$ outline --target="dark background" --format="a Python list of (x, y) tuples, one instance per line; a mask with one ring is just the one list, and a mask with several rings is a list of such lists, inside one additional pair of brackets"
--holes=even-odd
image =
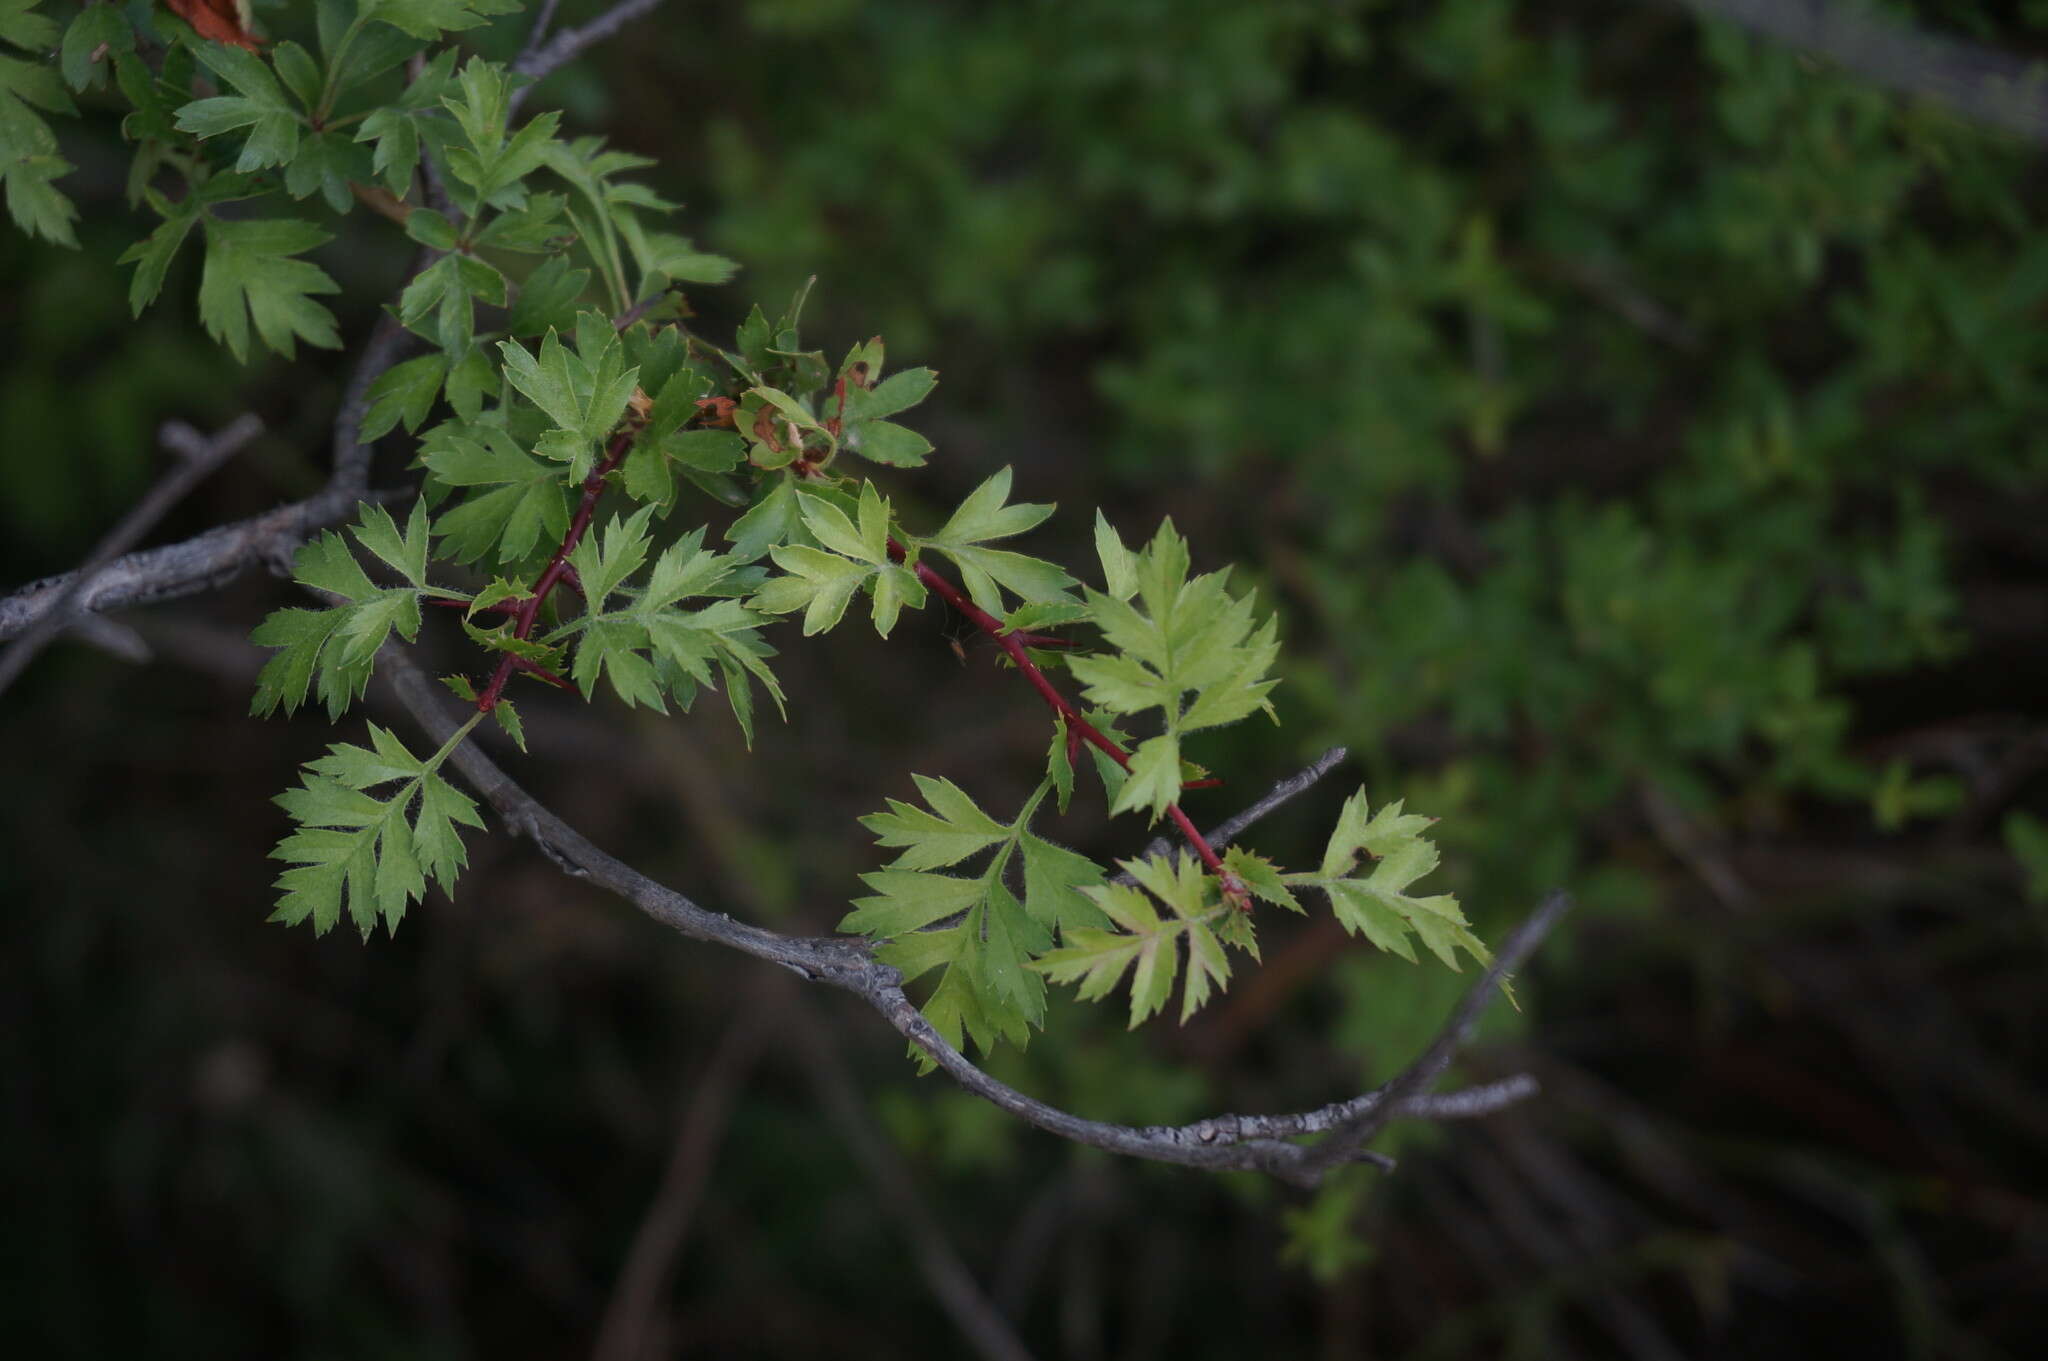
[[(1280, 726), (1240, 724), (1192, 754), (1229, 778), (1194, 810), (1213, 822), (1335, 741), (1353, 761), (1252, 838), (1285, 864), (1307, 860), (1351, 788), (1440, 817), (1444, 883), (1495, 938), (1555, 884), (1580, 901), (1460, 1074), (1538, 1073), (1542, 1099), (1474, 1126), (1391, 1131), (1399, 1172), (1348, 1171), (1317, 1194), (1104, 1158), (1019, 1125), (910, 1067), (874, 1016), (656, 927), (504, 836), (475, 836), (456, 902), (431, 897), (390, 941), (267, 927), (279, 791), (333, 735), (321, 717), (244, 718), (260, 655), (245, 633), (292, 593), (268, 576), (127, 619), (156, 653), (145, 667), (61, 643), (0, 704), (0, 1092), (8, 1113), (0, 1335), (33, 1356), (961, 1355), (920, 1260), (957, 1259), (1040, 1356), (2031, 1356), (2048, 1279), (2043, 962), (2048, 940), (2047, 248), (2040, 149), (1679, 10), (1636, 3), (760, 0), (669, 5), (545, 85), (535, 103), (647, 156), (699, 242), (747, 266), (735, 284), (690, 295), (709, 335), (817, 274), (806, 339), (834, 352), (874, 332), (943, 381), (915, 418), (941, 454), (888, 486), (914, 524), (1008, 463), (1020, 497), (1063, 505), (1029, 550), (1083, 569), (1094, 506), (1137, 538), (1170, 512), (1207, 568), (1237, 562), (1290, 641)], [(784, 651), (792, 717), (746, 751), (721, 705), (678, 720), (530, 696), (525, 784), (604, 847), (713, 907), (789, 930), (828, 931), (878, 855), (854, 819), (933, 773), (1002, 808), (1026, 792), (1047, 734), (1029, 693), (930, 609), (882, 644), (854, 629)], [(271, 432), (161, 526), (163, 542), (317, 488), (346, 355), (235, 366), (194, 325), (189, 259), (152, 313), (131, 322), (114, 256), (136, 237), (114, 116), (102, 106), (67, 132), (83, 251), (1, 237), (0, 582), (69, 567), (154, 477), (156, 422), (261, 413)], [(1318, 918), (1262, 921), (1265, 961), (1186, 1029), (1069, 1004), (998, 1074), (1084, 1115), (1140, 1122), (1321, 1104), (1391, 1072), (1437, 1025), (1461, 980), (1375, 954)], [(352, 344), (402, 277), (411, 247), (373, 218), (349, 221), (323, 255)], [(2048, 9), (1944, 0), (1919, 21), (2017, 57), (2048, 56)], [(1106, 856), (1135, 845), (1085, 798), (1057, 835)], [(474, 665), (436, 634), (429, 659)], [(478, 36), (504, 56), (524, 28)]]

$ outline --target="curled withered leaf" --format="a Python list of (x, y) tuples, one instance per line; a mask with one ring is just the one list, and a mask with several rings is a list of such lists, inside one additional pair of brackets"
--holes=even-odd
[(259, 50), (261, 42), (249, 29), (250, 9), (248, 0), (164, 0), (171, 10), (190, 24), (202, 37), (254, 51)]

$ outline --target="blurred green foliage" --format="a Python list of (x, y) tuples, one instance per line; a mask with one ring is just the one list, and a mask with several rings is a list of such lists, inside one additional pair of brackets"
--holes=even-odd
[[(1143, 1296), (1090, 1306), (1079, 1263), (1142, 1257), (1183, 1229), (1199, 1247), (1170, 1277), (1178, 1346), (1467, 1354), (1625, 1351), (1640, 1335), (1612, 1299), (1653, 1312), (1687, 1355), (1856, 1346), (1874, 1356), (2011, 1353), (2036, 1326), (2010, 1307), (2039, 1260), (2038, 988), (2048, 856), (2039, 773), (2005, 778), (1987, 724), (2039, 723), (2043, 489), (2048, 477), (2048, 245), (2037, 150), (1677, 9), (1615, 0), (1076, 0), (1063, 4), (762, 0), (666, 16), (552, 80), (542, 96), (660, 162), (700, 239), (748, 268), (735, 297), (782, 297), (815, 272), (826, 327), (881, 329), (893, 353), (945, 369), (937, 475), (970, 485), (1014, 462), (1021, 496), (1174, 514), (1209, 560), (1259, 563), (1292, 642), (1281, 734), (1242, 724), (1212, 763), (1243, 790), (1330, 740), (1351, 743), (1373, 790), (1440, 817), (1446, 872), (1489, 938), (1547, 886), (1568, 883), (1588, 905), (1521, 991), (1539, 1034), (1571, 1063), (1517, 1136), (1416, 1134), (1394, 1180), (1349, 1177), (1306, 1203), (1236, 1178), (1217, 1191), (1061, 1148), (898, 1066), (872, 1069), (882, 1121), (930, 1180), (968, 1257), (1009, 1271), (1032, 1216), (1056, 1202), (1064, 1322), (1026, 1313), (1026, 1336), (1052, 1354), (1143, 1353)], [(653, 931), (595, 947), (530, 924), (514, 943), (552, 967), (522, 974), (489, 924), (457, 915), (418, 976), (468, 980), (432, 1017), (462, 1034), (435, 1105), (358, 1108), (391, 1069), (441, 1074), (408, 1038), (419, 999), (375, 992), (370, 966), (290, 946), (307, 991), (360, 1007), (372, 1045), (339, 1064), (302, 1056), (315, 1096), (271, 1111), (246, 1159), (200, 1124), (165, 1136), (133, 1114), (108, 1137), (111, 1217), (154, 1225), (150, 1188), (201, 1154), (204, 1193), (247, 1209), (248, 1255), (281, 1251), (278, 1282), (225, 1275), (237, 1299), (270, 1289), (255, 1336), (314, 1322), (335, 1350), (396, 1348), (379, 1305), (439, 1320), (411, 1337), (421, 1356), (581, 1339), (667, 1148), (633, 1121), (618, 1075), (685, 1064), (730, 1000), (730, 974), (650, 982)], [(1303, 968), (1275, 941), (1259, 1006), (1178, 1041), (1141, 1041), (1054, 1007), (1044, 1042), (994, 1063), (1000, 1076), (1102, 1119), (1160, 1120), (1317, 1100), (1394, 1070), (1451, 1002), (1458, 979), (1303, 938)], [(182, 399), (232, 406), (217, 350), (157, 331), (184, 303), (92, 350), (93, 404), (77, 400), (79, 357), (123, 315), (121, 275), (8, 240), (0, 268), (15, 349), (0, 384), (12, 475), (31, 449), (73, 449), (75, 477), (27, 479), (1, 503), (24, 576), (60, 567), (58, 524), (78, 541), (141, 482), (138, 437)], [(742, 1291), (790, 1292), (843, 1319), (916, 1297), (911, 1277), (886, 1272), (800, 1104), (767, 1084), (736, 1117), (720, 1247), (679, 1290), (713, 1342), (749, 1343)], [(850, 666), (814, 677), (818, 723), (761, 758), (816, 759), (822, 730), (864, 780), (790, 777), (748, 805), (775, 869), (810, 894), (851, 885), (869, 765), (901, 732), (831, 732)], [(436, 1276), (425, 1303), (346, 1268), (395, 1234), (561, 1286), (537, 1332), (449, 1320), (489, 1290)], [(85, 1059), (48, 1087), (80, 1136), (182, 1050), (93, 1071), (129, 1032), (56, 992)], [(84, 979), (117, 948), (113, 924), (55, 910), (80, 879), (15, 861), (52, 978)], [(88, 1310), (92, 1172), (74, 1166), (43, 1189), (37, 1224), (70, 1224), (45, 1278)], [(2025, 55), (2044, 50), (2044, 8), (1927, 0), (1886, 11)], [(1560, 1254), (1519, 1233), (1513, 1175), (1613, 1212)], [(92, 742), (94, 769), (206, 759), (166, 721), (142, 758)], [(169, 986), (136, 954), (102, 976), (166, 1009)], [(56, 845), (95, 797), (82, 781), (32, 823)], [(351, 240), (327, 264), (348, 288), (393, 266)], [(589, 1162), (589, 1111), (631, 1156), (563, 1189)], [(1511, 1160), (1569, 1140), (1582, 1182)], [(1036, 759), (1036, 729), (960, 770)], [(231, 1070), (227, 1036), (197, 1026), (190, 1045)], [(68, 145), (109, 214), (120, 187)], [(261, 889), (263, 835), (230, 840)], [(150, 1283), (156, 1318), (180, 1318), (173, 1285)], [(192, 1322), (172, 1353), (221, 1354)], [(102, 866), (81, 882), (109, 902), (122, 890)], [(205, 882), (189, 845), (167, 878)], [(978, 704), (1025, 703), (987, 682)]]

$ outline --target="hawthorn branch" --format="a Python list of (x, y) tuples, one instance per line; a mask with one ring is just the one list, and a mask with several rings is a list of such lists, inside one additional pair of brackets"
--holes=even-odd
[[(1392, 1119), (1460, 1119), (1485, 1115), (1534, 1094), (1538, 1084), (1526, 1076), (1440, 1096), (1423, 1091), (1443, 1070), (1502, 977), (1531, 953), (1564, 910), (1564, 895), (1553, 895), (1508, 941), (1433, 1044), (1396, 1080), (1381, 1089), (1313, 1111), (1277, 1116), (1222, 1115), (1179, 1126), (1131, 1127), (1086, 1119), (1022, 1093), (982, 1071), (944, 1039), (906, 996), (898, 970), (875, 959), (865, 939), (786, 936), (710, 911), (607, 854), (527, 793), (470, 740), (456, 746), (449, 759), (513, 832), (529, 837), (565, 874), (597, 883), (684, 936), (729, 947), (858, 996), (969, 1091), (1031, 1124), (1073, 1142), (1139, 1158), (1211, 1170), (1256, 1170), (1297, 1185), (1312, 1188), (1338, 1162), (1365, 1161), (1391, 1168), (1391, 1160), (1363, 1148), (1363, 1143)], [(436, 742), (446, 742), (460, 724), (448, 714), (440, 692), (395, 644), (380, 651), (380, 665), (402, 705)], [(1287, 1141), (1293, 1136), (1329, 1131), (1333, 1138), (1312, 1148)]]
[[(553, 3), (546, 4), (531, 34), (526, 48), (512, 65), (513, 71), (537, 82), (576, 57), (589, 47), (610, 37), (628, 24), (650, 12), (660, 4), (662, 0), (623, 0), (585, 25), (562, 30), (549, 41), (542, 42), (555, 7)], [(511, 95), (511, 111), (515, 114), (533, 85), (529, 84)]]
[(359, 439), (360, 426), (369, 406), (368, 391), (372, 384), (404, 356), (416, 339), (387, 313), (380, 316), (358, 358), (334, 419), (331, 487), (336, 490), (361, 492), (367, 485), (373, 445)]
[[(1305, 769), (1276, 783), (1268, 793), (1255, 803), (1203, 834), (1210, 845), (1227, 844), (1242, 832), (1316, 784), (1348, 756), (1348, 748), (1336, 746), (1328, 749)], [(1171, 839), (1160, 835), (1147, 844), (1139, 858), (1147, 859), (1167, 855), (1172, 849)], [(1118, 882), (1136, 882), (1127, 875), (1118, 875)]]
[[(922, 560), (912, 567), (919, 581), (993, 640), (1051, 709), (1066, 723), (1068, 733), (1104, 752), (1122, 768), (1129, 770), (1130, 754), (1089, 722), (1074, 704), (1055, 687), (1029, 655), (1027, 644), (1035, 638), (1010, 628), (972, 601), (961, 589)], [(1177, 802), (1165, 810), (1208, 871), (1224, 879), (1226, 896), (1238, 901), (1249, 902), (1243, 888)], [(908, 549), (892, 535), (887, 542), (888, 556), (897, 563), (908, 562)]]
[[(160, 433), (160, 441), (177, 456), (176, 463), (97, 545), (77, 571), (33, 585), (0, 604), (0, 639), (19, 634), (19, 640), (0, 657), (0, 692), (4, 692), (48, 642), (78, 613), (89, 613), (97, 608), (95, 588), (123, 555), (200, 482), (255, 438), (263, 428), (261, 420), (247, 413), (208, 438), (182, 422), (168, 422)], [(10, 628), (8, 604), (41, 588), (40, 607), (18, 626)]]
[(1894, 20), (1855, 11), (1836, 0), (1674, 0), (1678, 4), (1703, 16), (1723, 19), (1783, 45), (1811, 51), (1895, 94), (1928, 99), (1967, 119), (2004, 130), (2036, 142), (2048, 142), (2048, 87), (2037, 64), (1993, 48), (1919, 30)]
[(0, 642), (20, 635), (55, 611), (71, 585), (89, 577), (64, 609), (67, 614), (96, 614), (179, 598), (222, 587), (252, 563), (287, 564), (293, 551), (314, 532), (345, 520), (360, 502), (391, 503), (415, 494), (410, 488), (359, 493), (331, 486), (313, 496), (251, 518), (222, 525), (182, 542), (126, 554), (93, 573), (82, 569), (31, 582), (0, 599)]
[[(581, 588), (569, 560), (590, 525), (610, 473), (619, 466), (631, 448), (638, 431), (629, 425), (613, 436), (603, 459), (593, 466), (582, 483), (578, 506), (557, 550), (516, 612), (513, 637), (522, 641), (530, 638), (541, 608), (553, 588), (567, 579), (580, 594)], [(538, 673), (566, 690), (574, 687), (509, 651), (501, 658), (493, 675), (476, 702), (480, 712), (490, 712), (500, 700), (505, 687), (515, 670)]]

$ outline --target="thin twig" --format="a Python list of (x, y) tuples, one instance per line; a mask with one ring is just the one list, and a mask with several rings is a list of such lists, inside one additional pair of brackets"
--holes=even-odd
[(90, 553), (82, 566), (65, 580), (44, 609), (0, 659), (0, 692), (4, 692), (80, 607), (97, 578), (141, 538), (196, 485), (256, 437), (264, 429), (259, 418), (246, 413), (208, 438), (183, 422), (168, 422), (160, 433), (160, 441), (177, 456), (176, 462)]
[[(899, 1225), (930, 1290), (978, 1353), (991, 1361), (1018, 1361), (1027, 1355), (1005, 1321), (1004, 1312), (983, 1292), (922, 1196), (898, 1149), (880, 1133), (856, 1086), (850, 1081), (834, 1030), (785, 975), (773, 975), (761, 1001), (740, 1004), (751, 1014), (771, 1014), (782, 1021), (781, 1036), (813, 1081), (826, 1114), (873, 1187), (878, 1205)], [(684, 793), (684, 810), (696, 840), (716, 863), (719, 879), (741, 907), (757, 916), (771, 913), (779, 903), (735, 856), (734, 847), (744, 840), (728, 823), (724, 802)], [(661, 761), (682, 776), (686, 792), (694, 782), (684, 770), (702, 760), (687, 743), (670, 741)]]
[(773, 1002), (741, 1007), (691, 1088), (672, 1152), (657, 1191), (640, 1224), (601, 1321), (593, 1351), (594, 1361), (633, 1361), (658, 1353), (658, 1312), (730, 1116), (733, 1097), (757, 1063), (769, 1031)]
[(2048, 141), (2048, 85), (2038, 64), (1998, 50), (1918, 30), (1894, 20), (1860, 12), (1834, 0), (1676, 0), (1685, 7), (1706, 16), (1724, 19), (1788, 46), (1809, 50), (1877, 85), (1902, 95), (1926, 98), (1967, 119), (2003, 129), (2037, 142)]
[[(1389, 1087), (1314, 1111), (1282, 1116), (1219, 1116), (1180, 1126), (1133, 1127), (1088, 1120), (1028, 1096), (981, 1071), (940, 1035), (903, 992), (899, 971), (876, 960), (862, 938), (789, 937), (709, 911), (599, 849), (511, 780), (474, 742), (463, 742), (452, 753), (453, 764), (516, 833), (531, 837), (564, 872), (597, 883), (684, 936), (725, 945), (860, 997), (966, 1089), (1031, 1124), (1077, 1143), (1151, 1160), (1214, 1170), (1256, 1170), (1302, 1186), (1314, 1186), (1334, 1162), (1327, 1144), (1309, 1148), (1269, 1136), (1268, 1130), (1292, 1135), (1338, 1130), (1348, 1145), (1345, 1160), (1387, 1161), (1359, 1148), (1366, 1136), (1355, 1131), (1394, 1118), (1453, 1119), (1482, 1115), (1530, 1095), (1534, 1079), (1511, 1080), (1441, 1097), (1420, 1090), (1440, 1073), (1501, 977), (1527, 957), (1564, 908), (1565, 898), (1556, 894), (1508, 939), (1493, 967), (1480, 979), (1431, 1048)], [(441, 693), (395, 645), (379, 653), (380, 665), (402, 703), (435, 740), (446, 741), (459, 724), (447, 712)]]
[(373, 445), (359, 439), (359, 430), (369, 405), (368, 392), (372, 384), (403, 357), (416, 339), (388, 313), (380, 316), (353, 370), (334, 421), (331, 487), (337, 490), (360, 492), (367, 488)]
[(1525, 961), (1569, 906), (1568, 897), (1555, 891), (1503, 942), (1493, 962), (1475, 986), (1469, 990), (1431, 1044), (1381, 1091), (1381, 1101), (1337, 1125), (1323, 1141), (1305, 1153), (1302, 1170), (1317, 1173), (1356, 1157), (1357, 1151), (1441, 1075), (1455, 1054), (1468, 1041), (1470, 1032), (1502, 981)]
[[(1276, 783), (1260, 800), (1206, 832), (1205, 839), (1212, 845), (1224, 845), (1256, 823), (1316, 784), (1348, 756), (1348, 748), (1337, 746), (1328, 749), (1305, 769)], [(1173, 848), (1173, 840), (1159, 835), (1145, 847), (1139, 858), (1148, 859), (1168, 854)], [(1117, 882), (1128, 883), (1136, 882), (1126, 874), (1117, 876)]]
[(347, 518), (360, 502), (387, 503), (417, 494), (411, 489), (389, 489), (361, 494), (330, 487), (308, 498), (248, 519), (216, 527), (182, 542), (124, 555), (90, 576), (61, 612), (56, 609), (74, 583), (81, 583), (85, 573), (75, 571), (29, 583), (0, 599), (0, 641), (17, 637), (47, 618), (117, 610), (183, 597), (224, 585), (252, 563), (287, 565), (292, 551), (313, 532)]
[(517, 60), (524, 61), (540, 50), (552, 26), (560, 0), (544, 0), (539, 8), (525, 44)]
[(1031, 1355), (963, 1262), (903, 1164), (879, 1130), (849, 1074), (830, 1028), (801, 998), (788, 1010), (792, 1042), (844, 1144), (862, 1167), (876, 1193), (903, 1232), (932, 1293), (983, 1361), (1030, 1361)]
[[(1061, 640), (1042, 638), (1013, 629), (975, 603), (964, 591), (923, 561), (911, 566), (920, 582), (991, 639), (1010, 659), (1012, 664), (1066, 726), (1070, 760), (1078, 758), (1081, 741), (1101, 751), (1128, 772), (1132, 755), (1090, 723), (1077, 707), (1058, 690), (1029, 655), (1030, 645)], [(1163, 809), (1205, 867), (1221, 881), (1225, 898), (1244, 910), (1250, 910), (1250, 894), (1236, 873), (1228, 869), (1177, 801)], [(887, 541), (887, 553), (893, 562), (910, 565), (910, 553), (902, 542), (891, 536)]]
[[(622, 0), (619, 4), (582, 26), (565, 29), (537, 48), (532, 42), (544, 32), (538, 23), (527, 48), (513, 63), (513, 71), (536, 82), (573, 59), (589, 47), (611, 36), (630, 22), (652, 11), (662, 0)], [(510, 112), (515, 114), (533, 85), (529, 84), (511, 94)], [(547, 5), (542, 19), (552, 18), (552, 5)]]

